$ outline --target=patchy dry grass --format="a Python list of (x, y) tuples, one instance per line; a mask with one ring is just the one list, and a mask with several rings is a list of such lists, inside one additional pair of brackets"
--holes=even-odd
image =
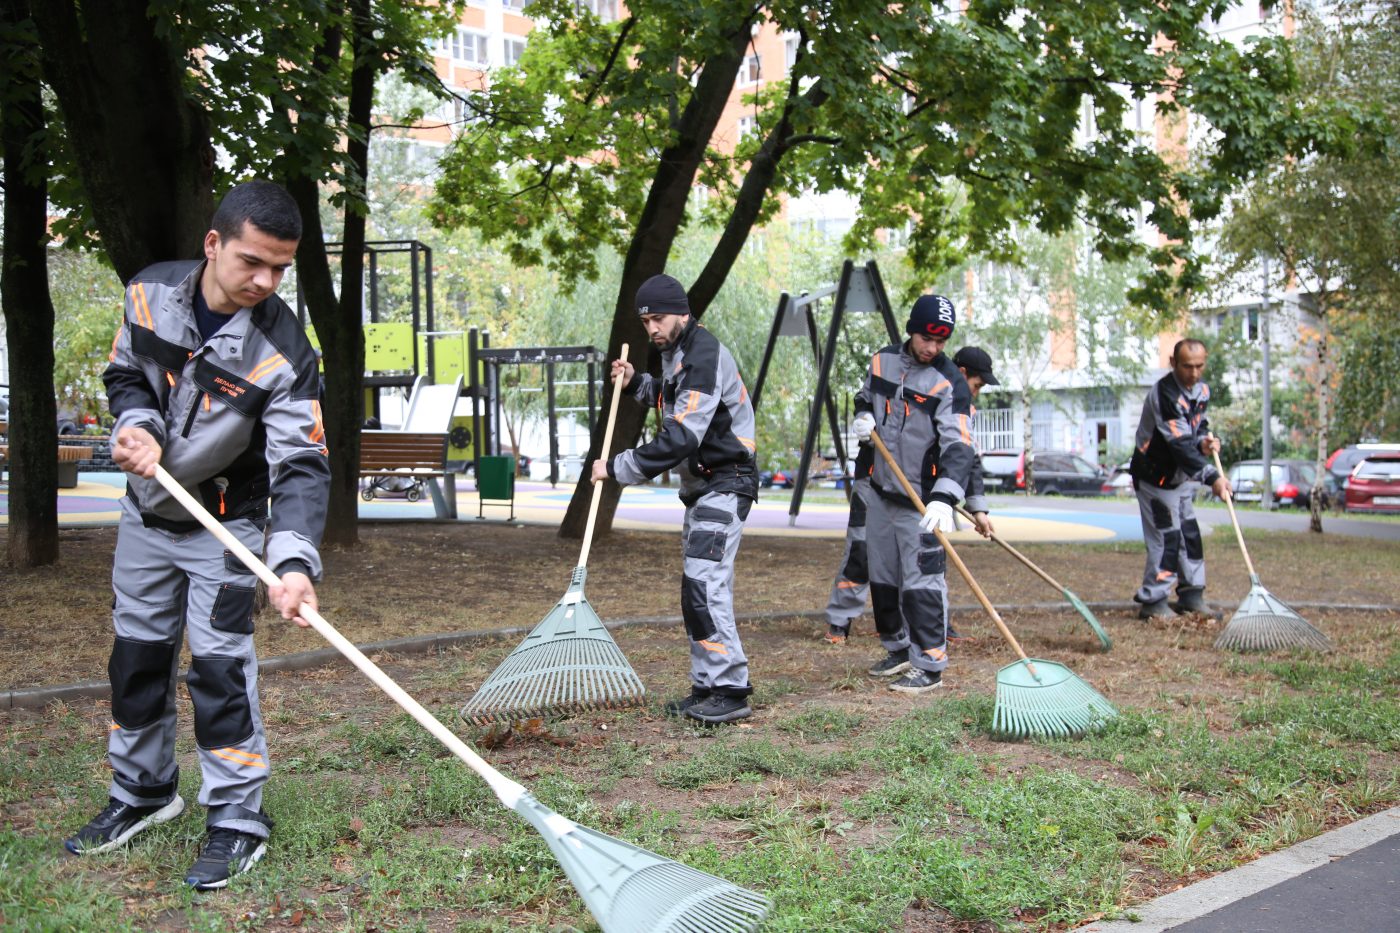
[[(1099, 614), (1116, 643), (1108, 654), (1071, 612), (1008, 612), (1029, 653), (1063, 662), (1110, 698), (1124, 715), (1103, 732), (1080, 740), (1007, 744), (990, 737), (996, 670), (1015, 657), (976, 613), (959, 613), (958, 628), (975, 639), (956, 646), (945, 690), (914, 701), (891, 693), (863, 673), (881, 651), (866, 618), (843, 648), (822, 644), (819, 623), (778, 613), (821, 606), (839, 542), (750, 537), (742, 554), (738, 608), (775, 614), (743, 628), (757, 689), (754, 718), (737, 729), (693, 729), (662, 716), (661, 701), (686, 688), (684, 636), (678, 627), (620, 629), (617, 640), (652, 692), (648, 706), (504, 732), (455, 727), (491, 761), (569, 818), (765, 892), (775, 901), (771, 930), (984, 931), (1016, 924), (1051, 930), (1130, 909), (1133, 903), (1400, 801), (1400, 644), (1395, 615), (1324, 609), (1304, 613), (1337, 642), (1333, 655), (1228, 656), (1210, 648), (1220, 622), (1201, 618), (1148, 627), (1124, 612)], [(105, 701), (0, 713), (0, 926), (9, 929), (275, 930), (587, 930), (595, 927), (535, 832), (500, 807), (483, 784), (347, 666), (266, 676), (262, 693), (274, 767), (266, 805), (278, 823), (267, 860), (221, 895), (194, 896), (177, 881), (196, 854), (203, 827), (198, 807), (112, 858), (62, 858), (57, 841), (101, 806), (108, 776), (101, 752), (109, 714)], [(535, 622), (564, 590), (577, 549), (542, 529), (370, 526), (362, 550), (331, 554), (323, 600), (336, 624), (357, 640)], [(76, 566), (106, 572), (111, 540), (90, 530), (64, 543), (64, 571), (7, 578), (0, 650), (8, 677), (48, 682), (100, 678), (106, 651), (106, 586), (72, 587)], [(1250, 534), (1265, 583), (1286, 600), (1390, 601), (1400, 549), (1371, 541)], [(589, 598), (605, 617), (676, 613), (675, 536), (626, 533), (599, 543), (590, 562)], [(500, 638), (434, 657), (377, 656), (376, 660), (446, 722), (517, 642)], [(1140, 548), (1039, 546), (1024, 549), (1086, 599), (1125, 599), (1140, 571)], [(997, 601), (1046, 601), (1054, 596), (992, 548), (968, 547), (967, 559)], [(1211, 545), (1212, 598), (1228, 604), (1246, 591), (1239, 558), (1217, 537)], [(264, 655), (317, 647), (306, 634), (264, 619)], [(187, 799), (199, 788), (187, 715), (178, 742)], [(43, 607), (66, 589), (87, 620), (77, 629)], [(10, 659), (24, 651), (32, 675)], [(954, 602), (971, 601), (955, 582)]]

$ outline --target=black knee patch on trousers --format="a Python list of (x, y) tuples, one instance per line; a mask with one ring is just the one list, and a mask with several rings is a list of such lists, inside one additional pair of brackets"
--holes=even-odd
[(709, 610), (706, 587), (702, 581), (697, 581), (687, 576), (683, 576), (682, 587), (682, 606), (683, 616), (688, 635), (694, 641), (709, 640), (716, 630)]
[(195, 731), (197, 743), (201, 748), (210, 749), (238, 745), (253, 735), (253, 726), (242, 659), (222, 657), (196, 658), (192, 659), (187, 685), (195, 710)]
[(1182, 522), (1181, 533), (1185, 548), (1185, 553), (1190, 559), (1199, 561), (1203, 559), (1203, 545), (1202, 538), (1197, 521), (1193, 518)]
[(1176, 530), (1171, 530), (1164, 533), (1163, 538), (1163, 552), (1161, 560), (1161, 569), (1175, 573), (1179, 573), (1179, 555), (1181, 539), (1181, 533)]
[(894, 636), (899, 634), (903, 626), (899, 605), (899, 589), (894, 585), (872, 582), (870, 589), (872, 601), (872, 612), (877, 630), (883, 636)]
[(1154, 525), (1158, 529), (1169, 529), (1173, 527), (1173, 517), (1171, 509), (1162, 501), (1155, 499), (1150, 499), (1149, 503)]
[(846, 579), (859, 584), (869, 583), (868, 555), (866, 541), (852, 541), (847, 561), (841, 572)]
[(943, 593), (935, 588), (907, 590), (902, 594), (905, 606), (905, 617), (910, 620), (911, 630), (911, 639), (919, 649), (942, 646), (946, 641), (945, 618)]
[(149, 726), (157, 721), (166, 709), (177, 647), (176, 643), (146, 642), (116, 637), (108, 668), (112, 691), (112, 718), (123, 729), (134, 730)]

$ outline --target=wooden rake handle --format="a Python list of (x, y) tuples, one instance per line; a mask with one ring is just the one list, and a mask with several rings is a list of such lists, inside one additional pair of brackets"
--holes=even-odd
[[(933, 531), (945, 551), (973, 592), (1004, 638), (1026, 664), (1032, 675), (1038, 677), (1028, 657), (1001, 617), (941, 530), (935, 526)], [(924, 504), (878, 434), (872, 430), (871, 441), (894, 473), (909, 498), (921, 515), (925, 512)]]
[[(505, 806), (513, 808), (518, 800), (528, 792), (523, 786), (501, 774), (472, 750), (341, 634), (308, 603), (303, 603), (297, 611), (303, 619), (422, 726), (483, 779)], [(156, 465), (155, 478), (197, 520), (268, 586), (281, 584), (279, 578), (226, 528), (216, 520), (162, 466)]]
[[(585, 567), (590, 549), (603, 488), (602, 482), (594, 482), (592, 496), (580, 555), (577, 566)], [(623, 388), (622, 379), (623, 372), (619, 372), (614, 381), (609, 413), (600, 454), (601, 459), (606, 460), (609, 456), (619, 403)], [(626, 360), (630, 345), (624, 342), (620, 349), (619, 359)]]
[[(1256, 576), (1254, 566), (1247, 550), (1233, 505), (1233, 492), (1228, 490), (1224, 497), (1238, 543), (1251, 578)], [(1222, 477), (1226, 475), (1217, 451), (1212, 448), (1212, 457), (1217, 471)], [(1265, 477), (1264, 482), (1272, 483), (1271, 477)], [(1213, 433), (1208, 438), (1214, 439)]]
[[(1057, 590), (1062, 591), (1066, 589), (1046, 572), (1004, 539), (993, 533), (988, 537), (1004, 549), (1048, 584)], [(961, 506), (955, 506), (956, 511), (965, 518), (975, 523), (975, 517)]]

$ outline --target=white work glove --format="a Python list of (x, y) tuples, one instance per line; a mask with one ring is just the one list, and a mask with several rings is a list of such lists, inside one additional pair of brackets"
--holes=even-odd
[(924, 513), (920, 520), (920, 527), (926, 533), (933, 533), (935, 528), (947, 533), (955, 530), (952, 506), (940, 501), (934, 501), (926, 504)]
[(858, 439), (863, 442), (869, 439), (876, 426), (875, 416), (870, 412), (861, 412), (856, 415), (852, 422), (851, 429)]

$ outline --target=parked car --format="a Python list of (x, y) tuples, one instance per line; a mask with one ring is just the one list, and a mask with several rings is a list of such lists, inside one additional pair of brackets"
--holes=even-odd
[(1135, 495), (1130, 472), (1130, 461), (1124, 461), (1113, 468), (1102, 485), (1101, 492), (1105, 495), (1124, 497), (1131, 497)]
[[(1068, 451), (1048, 450), (1036, 450), (1031, 455), (1036, 493), (1046, 495), (1071, 495), (1094, 496), (1103, 494), (1108, 471)], [(1025, 453), (1021, 450), (995, 450), (984, 453), (981, 458), (985, 490), (989, 493), (1003, 492), (1008, 493), (1025, 490)]]
[[(1273, 459), (1270, 464), (1273, 495), (1273, 508), (1294, 507), (1306, 509), (1311, 507), (1311, 492), (1316, 479), (1316, 467), (1313, 461), (1294, 459)], [(1264, 473), (1262, 460), (1247, 460), (1232, 464), (1227, 473), (1237, 502), (1261, 502)], [(1334, 492), (1324, 480), (1323, 508), (1329, 507)]]
[(1400, 452), (1372, 453), (1357, 464), (1345, 484), (1345, 511), (1370, 512), (1400, 512)]
[(791, 473), (780, 470), (770, 471), (765, 470), (759, 473), (760, 488), (777, 488), (788, 489), (793, 488), (794, 482)]
[(1333, 451), (1326, 461), (1325, 466), (1336, 490), (1341, 490), (1357, 465), (1368, 456), (1380, 453), (1400, 453), (1400, 443), (1360, 443), (1339, 448)]

